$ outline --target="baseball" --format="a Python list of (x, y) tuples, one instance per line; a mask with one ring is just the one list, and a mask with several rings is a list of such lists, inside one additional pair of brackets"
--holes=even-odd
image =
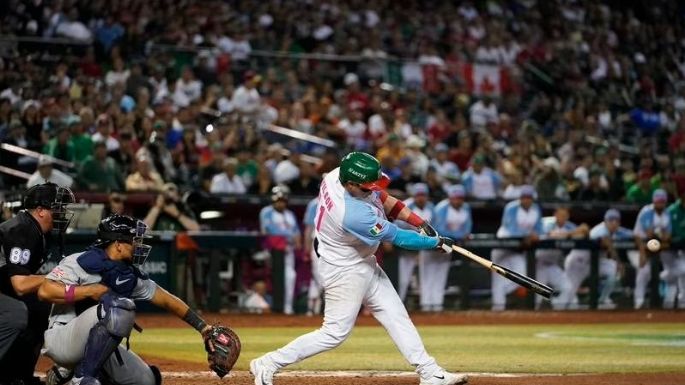
[(647, 242), (647, 246), (648, 250), (652, 252), (656, 252), (659, 251), (660, 247), (660, 241), (656, 239), (652, 239)]

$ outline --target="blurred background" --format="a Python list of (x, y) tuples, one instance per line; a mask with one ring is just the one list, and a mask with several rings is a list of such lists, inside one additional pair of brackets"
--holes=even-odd
[[(534, 1), (403, 1), (401, 7), (389, 0), (325, 1), (9, 0), (0, 3), (0, 198), (4, 220), (20, 209), (20, 195), (26, 187), (48, 180), (73, 189), (79, 202), (67, 247), (71, 252), (90, 243), (99, 218), (113, 212), (129, 213), (145, 220), (159, 234), (148, 271), (198, 307), (220, 310), (317, 312), (311, 288), (311, 259), (305, 215), (306, 205), (316, 196), (322, 175), (337, 166), (340, 158), (353, 149), (376, 155), (392, 180), (389, 191), (402, 199), (422, 195), (433, 204), (457, 198), (453, 185), (463, 185), (463, 200), (470, 206), (473, 225), (461, 240), (489, 259), (492, 249), (514, 250), (525, 259), (528, 274), (556, 265), (548, 283), (562, 290), (580, 279), (568, 301), (561, 301), (558, 308), (685, 307), (685, 263), (679, 242), (685, 237), (685, 81), (685, 6), (679, 1)], [(491, 298), (490, 274), (455, 257), (444, 265), (448, 273), (437, 304), (421, 305), (423, 255), (407, 255), (386, 245), (379, 253), (411, 309), (427, 311), (480, 307), (502, 310)], [(549, 225), (519, 236), (496, 237), (507, 202), (518, 201), (529, 186)], [(281, 243), (282, 233), (260, 225), (260, 209), (278, 204), (293, 212), (299, 223)], [(583, 243), (589, 232), (557, 232), (567, 220), (590, 229), (616, 220), (610, 209), (618, 209), (620, 223), (630, 234), (616, 240), (613, 231)], [(295, 309), (284, 307), (284, 260), (290, 252), (296, 257)], [(553, 304), (534, 302), (530, 293), (510, 293), (507, 307), (548, 309)], [(638, 213), (645, 208), (663, 219), (639, 225)], [(662, 253), (645, 251), (644, 240), (662, 239)], [(570, 239), (570, 243), (529, 242), (534, 238)], [(590, 250), (588, 257), (571, 257), (576, 246)], [(583, 274), (569, 273), (570, 262), (580, 263)], [(609, 246), (601, 237), (625, 242)], [(606, 258), (616, 265), (600, 268)]]

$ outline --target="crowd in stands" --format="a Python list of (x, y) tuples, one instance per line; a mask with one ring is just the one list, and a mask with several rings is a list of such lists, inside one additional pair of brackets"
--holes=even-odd
[[(80, 190), (111, 192), (137, 191), (162, 192), (166, 183), (211, 193), (266, 195), (274, 184), (287, 184), (294, 195), (316, 195), (320, 175), (335, 165), (338, 156), (354, 148), (376, 155), (393, 181), (389, 189), (402, 196), (410, 183), (426, 182), (434, 199), (444, 198), (446, 187), (461, 181), (470, 199), (516, 198), (521, 186), (534, 184), (540, 200), (650, 202), (653, 190), (663, 187), (673, 199), (685, 193), (685, 7), (678, 1), (643, 2), (534, 0), (484, 1), (403, 1), (401, 7), (391, 0), (305, 1), (95, 0), (13, 0), (0, 3), (0, 35), (20, 37), (18, 44), (2, 44), (0, 52), (0, 138), (3, 143), (31, 149), (74, 164), (72, 168), (2, 150), (0, 164), (44, 179), (61, 169), (60, 179)], [(262, 128), (270, 123), (334, 141), (335, 149), (306, 148), (291, 141), (268, 140)], [(26, 185), (26, 179), (5, 174), (3, 190)], [(36, 44), (30, 37), (69, 39), (73, 44)], [(491, 78), (475, 80), (477, 71), (489, 71)], [(302, 58), (303, 53), (329, 56)], [(305, 153), (323, 160), (315, 164)]]

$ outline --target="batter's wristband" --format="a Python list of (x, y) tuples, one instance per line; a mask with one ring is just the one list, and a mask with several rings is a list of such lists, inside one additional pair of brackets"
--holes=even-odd
[(195, 312), (191, 309), (188, 310), (183, 318), (183, 320), (199, 332), (202, 332), (207, 325), (205, 321)]
[(423, 219), (413, 212), (412, 211), (407, 220), (407, 224), (408, 223), (416, 227), (418, 227), (424, 224), (424, 219)]
[(75, 290), (76, 286), (74, 285), (65, 285), (64, 299), (67, 304), (73, 304), (75, 301)]

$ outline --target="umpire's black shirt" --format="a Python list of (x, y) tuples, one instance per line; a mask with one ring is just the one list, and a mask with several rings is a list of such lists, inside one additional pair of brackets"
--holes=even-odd
[(35, 274), (45, 261), (47, 252), (46, 239), (38, 222), (25, 210), (14, 217), (0, 224), (0, 292), (12, 297), (18, 298), (9, 278), (16, 275), (30, 275)]

